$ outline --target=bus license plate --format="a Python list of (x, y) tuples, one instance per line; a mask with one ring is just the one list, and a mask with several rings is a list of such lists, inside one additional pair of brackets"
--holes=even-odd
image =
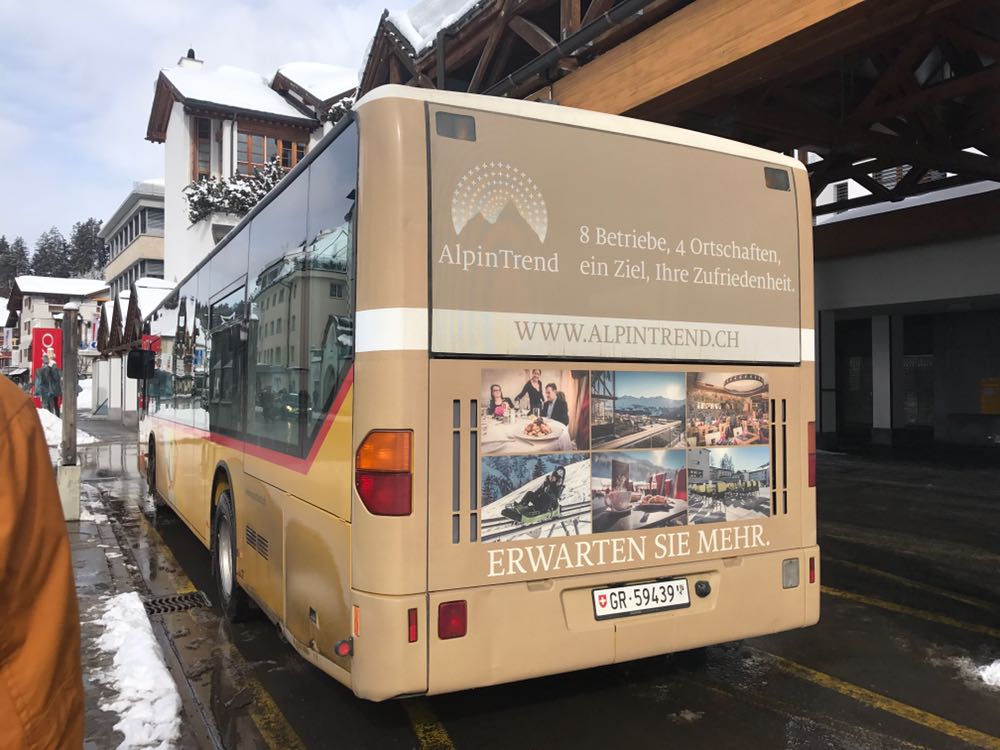
[(592, 591), (595, 618), (599, 620), (691, 606), (687, 579), (682, 578), (596, 589)]

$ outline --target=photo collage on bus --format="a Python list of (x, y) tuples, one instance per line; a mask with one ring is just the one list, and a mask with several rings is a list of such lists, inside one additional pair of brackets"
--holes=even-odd
[(669, 372), (560, 369), (543, 367), (483, 369), (480, 400), (482, 542), (510, 541), (761, 519), (771, 515), (771, 462), (768, 381), (763, 374), (744, 372)]

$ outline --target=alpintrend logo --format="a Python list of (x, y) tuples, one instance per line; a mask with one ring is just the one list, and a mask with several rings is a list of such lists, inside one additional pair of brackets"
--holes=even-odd
[(453, 193), (452, 206), (453, 225), (457, 235), (475, 216), (480, 215), (491, 224), (495, 224), (507, 205), (512, 203), (521, 217), (543, 243), (547, 234), (548, 218), (545, 200), (539, 188), (525, 172), (509, 163), (490, 161), (473, 167), (461, 177)]

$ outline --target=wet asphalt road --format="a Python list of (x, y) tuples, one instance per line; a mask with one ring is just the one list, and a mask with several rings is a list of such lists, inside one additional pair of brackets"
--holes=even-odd
[[(300, 658), (264, 619), (230, 627), (214, 609), (198, 608), (162, 615), (161, 641), (173, 669), (183, 671), (187, 720), (214, 725), (216, 743), (229, 748), (307, 747), (368, 748), (714, 748), (1000, 748), (1000, 689), (987, 687), (973, 670), (1000, 657), (1000, 468), (934, 465), (928, 461), (821, 454), (819, 461), (819, 514), (823, 593), (821, 622), (813, 628), (686, 653), (457, 694), (376, 704), (360, 700)], [(136, 579), (152, 597), (198, 590), (214, 595), (208, 553), (171, 511), (152, 511), (134, 474), (135, 449), (110, 443), (85, 449), (84, 475), (101, 489), (119, 537), (134, 557)]]

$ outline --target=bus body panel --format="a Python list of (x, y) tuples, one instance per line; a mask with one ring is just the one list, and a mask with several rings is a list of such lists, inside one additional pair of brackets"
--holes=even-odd
[[(399, 321), (409, 311), (426, 321), (428, 301), (426, 243), (427, 214), (426, 149), (423, 106), (421, 102), (388, 100), (374, 103), (358, 114), (360, 134), (358, 203), (359, 207), (357, 273), (356, 374), (353, 446), (357, 447), (371, 430), (412, 430), (412, 514), (404, 517), (373, 516), (354, 491), (351, 521), (355, 539), (378, 540), (352, 546), (352, 586), (356, 591), (380, 595), (426, 592), (426, 546), (428, 441), (426, 431), (428, 378), (425, 322), (415, 345), (407, 339)], [(372, 620), (362, 609), (362, 620)], [(425, 346), (418, 347), (421, 332)]]
[(694, 562), (648, 569), (636, 578), (687, 577), (689, 581), (706, 580), (712, 582), (712, 593), (703, 600), (692, 594), (691, 607), (605, 621), (595, 621), (589, 595), (593, 587), (619, 583), (622, 575), (612, 572), (532, 583), (519, 582), (432, 593), (429, 598), (432, 613), (437, 603), (458, 597), (468, 601), (469, 625), (466, 637), (452, 640), (430, 639), (430, 694), (501, 683), (674, 652), (811, 625), (818, 617), (819, 585), (781, 590), (781, 560), (794, 557), (807, 566), (809, 557), (818, 557), (817, 547), (798, 550), (747, 555), (725, 560)]
[(335, 655), (336, 642), (350, 637), (351, 628), (350, 572), (351, 530), (348, 522), (297, 498), (287, 497), (284, 503), (284, 569), (291, 572), (285, 579), (284, 620), (286, 628), (297, 641), (347, 671), (352, 669), (351, 659)]
[[(677, 559), (716, 559), (721, 555), (745, 554), (803, 547), (803, 519), (815, 518), (815, 491), (806, 487), (805, 418), (801, 404), (801, 383), (808, 380), (800, 368), (717, 365), (610, 364), (587, 362), (480, 361), (434, 359), (431, 363), (430, 442), (433, 447), (430, 467), (428, 540), (429, 546), (428, 589), (435, 591), (522, 580), (573, 576), (589, 570), (619, 570), (624, 580), (637, 571)], [(488, 541), (483, 512), (482, 466), (497, 457), (479, 455), (482, 437), (479, 411), (472, 415), (472, 402), (483, 402), (484, 373), (502, 370), (527, 372), (535, 366), (546, 371), (602, 371), (654, 373), (720, 372), (745, 371), (767, 377), (769, 400), (775, 404), (773, 459), (775, 513), (757, 520), (687, 525), (631, 531), (521, 539), (517, 541)], [(580, 456), (606, 456), (616, 454), (594, 446), (579, 451)], [(453, 426), (454, 402), (461, 403), (461, 427)], [(459, 536), (453, 535), (454, 516), (458, 517)], [(531, 453), (513, 457), (531, 462)]]

